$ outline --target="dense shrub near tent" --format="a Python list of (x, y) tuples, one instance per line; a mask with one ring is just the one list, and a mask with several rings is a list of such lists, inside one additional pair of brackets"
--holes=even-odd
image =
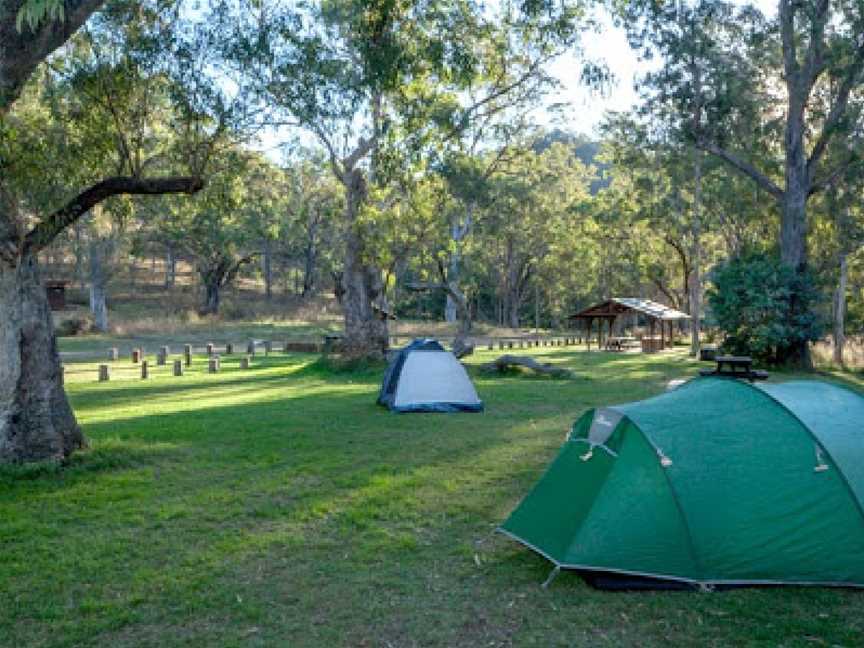
[(818, 314), (820, 295), (809, 272), (797, 273), (773, 256), (751, 254), (731, 259), (715, 267), (711, 274), (713, 285), (706, 294), (714, 321), (724, 334), (723, 349), (729, 353), (751, 356), (761, 361), (772, 364), (784, 364), (792, 360), (797, 343), (817, 341), (824, 332), (824, 322)]

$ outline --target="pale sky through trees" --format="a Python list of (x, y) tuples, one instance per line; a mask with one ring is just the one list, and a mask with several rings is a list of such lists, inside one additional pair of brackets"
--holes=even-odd
[[(552, 71), (562, 84), (561, 90), (550, 97), (544, 106), (538, 107), (533, 116), (537, 124), (550, 127), (559, 127), (565, 130), (590, 136), (598, 136), (597, 130), (607, 111), (629, 111), (638, 102), (638, 96), (634, 89), (634, 82), (640, 75), (661, 64), (660, 59), (648, 62), (639, 61), (636, 53), (630, 48), (623, 29), (612, 24), (611, 18), (607, 16), (604, 20), (605, 26), (600, 33), (586, 32), (582, 38), (585, 57), (590, 60), (605, 62), (614, 77), (613, 85), (602, 95), (586, 88), (580, 81), (581, 62), (575, 54), (564, 55), (553, 64)], [(262, 136), (260, 149), (274, 160), (280, 158), (279, 147), (287, 140), (298, 141), (307, 146), (316, 147), (314, 139), (293, 130), (289, 132), (267, 131)], [(776, 15), (778, 0), (751, 0), (750, 4), (754, 5), (767, 15)], [(547, 108), (554, 104), (566, 104), (557, 115), (551, 115)], [(743, 0), (736, 0), (736, 4), (742, 5), (749, 4)]]
[[(606, 111), (629, 111), (639, 99), (633, 87), (636, 78), (661, 62), (641, 62), (630, 48), (623, 29), (615, 27), (610, 19), (606, 19), (606, 26), (602, 33), (585, 33), (583, 39), (585, 54), (589, 59), (605, 61), (616, 81), (604, 97), (592, 92), (579, 83), (580, 64), (575, 56), (569, 55), (558, 60), (552, 69), (564, 86), (562, 90), (549, 100), (549, 104), (558, 102), (570, 104), (571, 110), (565, 109), (561, 117), (554, 123), (567, 130), (596, 136), (596, 130)], [(753, 4), (767, 15), (776, 15), (778, 0), (753, 0), (748, 4)], [(550, 122), (545, 110), (539, 110), (536, 118), (539, 123)], [(744, 5), (749, 3), (739, 0), (736, 4)]]

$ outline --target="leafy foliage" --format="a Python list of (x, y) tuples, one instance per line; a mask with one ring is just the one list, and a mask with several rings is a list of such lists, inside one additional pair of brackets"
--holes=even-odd
[(749, 355), (773, 365), (800, 362), (794, 351), (801, 343), (813, 342), (821, 337), (824, 324), (818, 314), (819, 292), (811, 274), (798, 272), (782, 264), (773, 256), (751, 254), (732, 259), (716, 267), (713, 272), (713, 286), (706, 294), (718, 326), (725, 332), (724, 350), (732, 353)]

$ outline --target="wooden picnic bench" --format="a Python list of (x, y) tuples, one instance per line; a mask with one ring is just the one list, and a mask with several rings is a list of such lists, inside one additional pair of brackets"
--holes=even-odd
[(769, 374), (765, 371), (752, 369), (753, 360), (750, 356), (717, 355), (714, 359), (717, 365), (716, 369), (712, 370), (701, 370), (700, 374), (704, 376), (713, 376), (739, 378), (750, 380), (750, 381), (767, 379)]
[(638, 342), (635, 337), (620, 336), (615, 337), (608, 337), (606, 343), (606, 350), (613, 351), (622, 351), (633, 343)]

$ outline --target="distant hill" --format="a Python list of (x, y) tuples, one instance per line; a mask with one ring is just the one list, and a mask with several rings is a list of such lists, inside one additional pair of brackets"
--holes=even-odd
[[(601, 143), (590, 139), (586, 136), (556, 128), (552, 130), (544, 132), (533, 141), (532, 148), (536, 153), (542, 153), (555, 143), (561, 143), (572, 148), (576, 157), (586, 165), (594, 166), (597, 170), (598, 176), (602, 176), (604, 171), (610, 166), (606, 163), (600, 162), (596, 158), (599, 153)], [(590, 190), (593, 195), (610, 184), (608, 179), (601, 177), (592, 182)]]

